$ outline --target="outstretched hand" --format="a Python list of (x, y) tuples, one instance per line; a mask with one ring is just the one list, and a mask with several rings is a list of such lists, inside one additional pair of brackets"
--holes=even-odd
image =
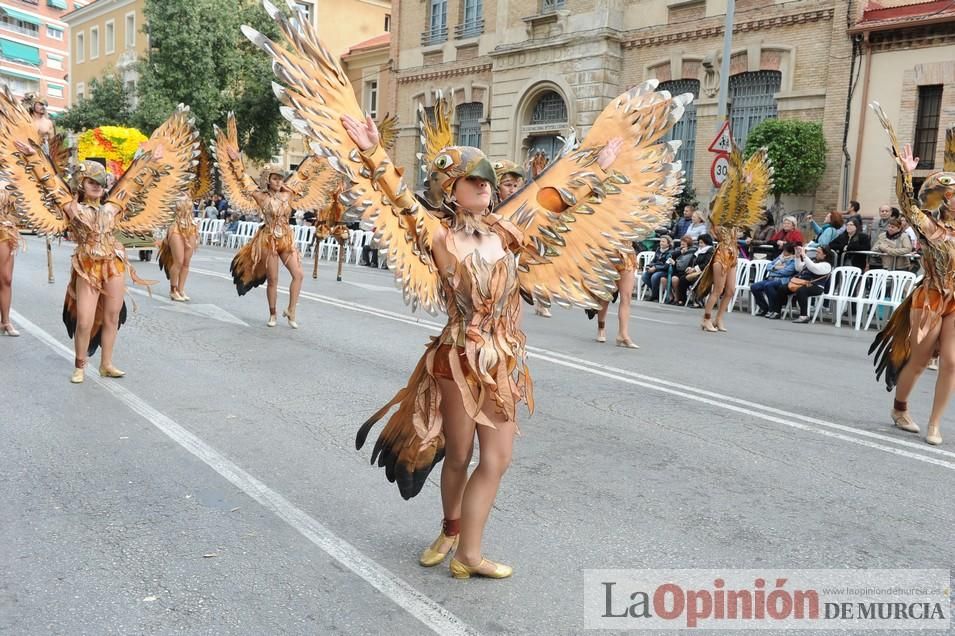
[(31, 156), (35, 154), (35, 150), (31, 147), (19, 141), (15, 141), (14, 143), (19, 152), (25, 156)]
[(918, 157), (914, 157), (911, 144), (905, 144), (902, 149), (900, 155), (897, 160), (905, 172), (911, 173), (916, 169), (920, 160)]
[(341, 117), (342, 124), (351, 139), (361, 151), (367, 151), (377, 146), (380, 140), (380, 136), (376, 124), (369, 115), (363, 123), (346, 114)]
[(615, 137), (608, 141), (608, 142), (600, 152), (597, 158), (597, 163), (605, 172), (614, 163), (623, 145), (623, 139), (620, 137)]

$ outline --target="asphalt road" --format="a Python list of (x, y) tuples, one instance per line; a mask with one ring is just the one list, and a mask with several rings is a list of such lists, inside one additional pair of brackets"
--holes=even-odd
[[(16, 263), (13, 309), (23, 337), (0, 339), (0, 632), (12, 634), (400, 634), (449, 633), (566, 634), (583, 632), (583, 569), (596, 568), (950, 568), (955, 560), (951, 491), (955, 483), (955, 433), (950, 416), (941, 430), (948, 440), (938, 449), (889, 426), (890, 397), (875, 379), (865, 353), (872, 335), (825, 325), (795, 325), (732, 313), (726, 335), (700, 332), (698, 311), (635, 302), (631, 331), (640, 351), (614, 348), (615, 320), (610, 322), (610, 344), (598, 344), (583, 312), (555, 310), (552, 320), (525, 313), (538, 411), (526, 418), (486, 533), (486, 555), (513, 565), (516, 575), (507, 581), (452, 581), (446, 568), (421, 569), (416, 556), (436, 535), (441, 519), (437, 473), (419, 496), (408, 503), (353, 444), (356, 428), (403, 385), (439, 319), (407, 311), (388, 271), (349, 266), (340, 284), (326, 262), (316, 282), (307, 276), (298, 316), (301, 329), (268, 328), (264, 287), (238, 298), (228, 274), (229, 252), (204, 246), (194, 261), (187, 305), (169, 303), (164, 279), (151, 298), (134, 292), (138, 308), (121, 331), (114, 363), (129, 374), (119, 381), (95, 378), (96, 358), (84, 385), (70, 385), (72, 345), (59, 318), (72, 249), (66, 243), (55, 250), (56, 284), (47, 284), (43, 243), (34, 237)], [(919, 422), (928, 418), (934, 374), (930, 372), (910, 401)], [(136, 267), (144, 278), (162, 278), (154, 262)]]

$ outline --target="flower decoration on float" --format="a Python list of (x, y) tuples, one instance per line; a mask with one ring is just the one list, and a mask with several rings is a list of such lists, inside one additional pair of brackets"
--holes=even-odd
[(130, 165), (140, 147), (148, 138), (139, 129), (114, 126), (103, 126), (81, 133), (77, 138), (77, 160), (83, 161), (89, 158), (98, 158), (105, 159), (108, 171), (117, 178), (123, 175)]

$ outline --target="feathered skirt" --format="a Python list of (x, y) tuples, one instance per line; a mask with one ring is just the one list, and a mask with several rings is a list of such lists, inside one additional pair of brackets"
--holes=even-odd
[(267, 225), (263, 225), (258, 230), (250, 242), (241, 248), (233, 258), (230, 269), (239, 296), (243, 296), (252, 289), (266, 282), (267, 274), (268, 257), (274, 254), (284, 254), (296, 251), (291, 231), (277, 237)]

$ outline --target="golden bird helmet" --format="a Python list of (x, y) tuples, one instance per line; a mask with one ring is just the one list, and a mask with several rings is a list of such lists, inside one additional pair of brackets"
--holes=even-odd
[(82, 187), (83, 179), (91, 179), (106, 189), (108, 183), (107, 176), (107, 172), (103, 165), (95, 161), (89, 160), (84, 160), (75, 167), (72, 174), (72, 184), (75, 191), (79, 191)]
[(522, 179), (525, 178), (524, 169), (516, 163), (508, 160), (501, 160), (494, 163), (493, 166), (498, 182), (506, 175), (514, 175)]
[(494, 169), (482, 151), (478, 148), (463, 146), (450, 146), (442, 149), (435, 157), (429, 166), (427, 179), (424, 188), (424, 198), (436, 211), (446, 206), (451, 207), (453, 189), (460, 178), (480, 178), (489, 182), (493, 190), (497, 188), (497, 179)]
[(287, 179), (290, 174), (291, 173), (277, 164), (267, 164), (262, 170), (259, 177), (258, 184), (261, 189), (267, 191), (269, 187), (269, 181), (271, 174), (279, 175), (283, 180)]
[(944, 207), (950, 212), (955, 211), (955, 172), (940, 171), (929, 175), (925, 180), (919, 190), (918, 197), (919, 205), (925, 210), (939, 210)]
[(42, 104), (46, 107), (48, 107), (48, 101), (37, 93), (31, 92), (25, 94), (21, 101), (22, 104), (26, 110), (32, 113), (35, 105), (38, 103)]

